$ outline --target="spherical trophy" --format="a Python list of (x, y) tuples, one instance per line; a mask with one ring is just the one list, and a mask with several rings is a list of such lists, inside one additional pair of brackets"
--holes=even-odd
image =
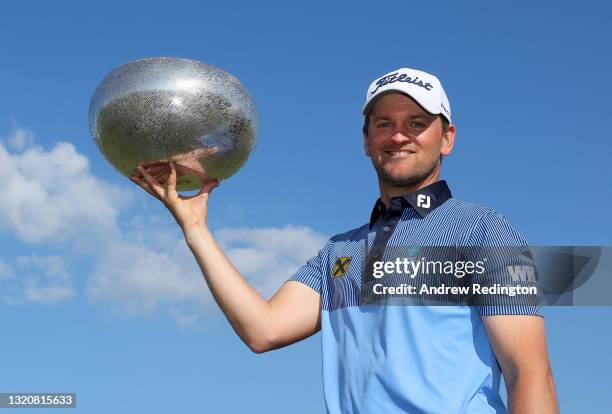
[(171, 161), (180, 166), (181, 175), (177, 179), (177, 190), (183, 191), (201, 188), (202, 183), (211, 179), (225, 179), (234, 174), (246, 161), (256, 145), (258, 128), (258, 112), (252, 97), (237, 78), (218, 68), (202, 62), (179, 58), (157, 57), (130, 62), (112, 71), (99, 85), (91, 100), (89, 110), (89, 127), (95, 141), (106, 159), (123, 175), (129, 176), (138, 164)]

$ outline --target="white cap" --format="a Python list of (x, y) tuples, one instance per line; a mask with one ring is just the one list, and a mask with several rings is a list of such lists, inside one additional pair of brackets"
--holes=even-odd
[(373, 81), (368, 89), (365, 103), (362, 110), (364, 116), (369, 105), (375, 98), (385, 92), (393, 91), (397, 91), (408, 95), (412, 98), (428, 112), (435, 115), (441, 114), (451, 123), (451, 110), (449, 102), (441, 83), (437, 77), (426, 72), (408, 68), (401, 68), (392, 72), (388, 73)]

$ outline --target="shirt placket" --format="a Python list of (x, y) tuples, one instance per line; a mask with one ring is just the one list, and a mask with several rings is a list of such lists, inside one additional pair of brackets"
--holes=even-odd
[(399, 197), (390, 199), (389, 207), (380, 217), (375, 225), (375, 236), (371, 246), (366, 247), (368, 252), (362, 272), (362, 282), (360, 296), (361, 305), (373, 304), (382, 298), (374, 294), (372, 288), (373, 284), (377, 283), (377, 279), (373, 275), (373, 267), (375, 262), (383, 261), (385, 256), (385, 249), (399, 222), (404, 208), (404, 201)]

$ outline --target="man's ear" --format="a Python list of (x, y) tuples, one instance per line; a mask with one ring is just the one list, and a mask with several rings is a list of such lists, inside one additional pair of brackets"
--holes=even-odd
[(365, 133), (363, 133), (364, 143), (364, 150), (365, 154), (369, 157), (370, 155), (369, 146), (369, 142), (368, 135)]
[(440, 152), (442, 156), (447, 156), (451, 153), (454, 146), (454, 143), (456, 131), (454, 124), (450, 124), (447, 131), (442, 135), (442, 144)]

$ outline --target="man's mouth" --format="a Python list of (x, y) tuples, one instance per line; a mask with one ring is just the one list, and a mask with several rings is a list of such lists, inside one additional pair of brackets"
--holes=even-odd
[(414, 151), (406, 150), (402, 150), (400, 151), (385, 151), (385, 153), (392, 157), (404, 157), (409, 156), (416, 153)]

